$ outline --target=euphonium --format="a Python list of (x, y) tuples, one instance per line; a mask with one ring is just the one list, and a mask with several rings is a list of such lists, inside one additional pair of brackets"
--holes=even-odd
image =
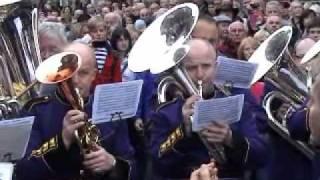
[(1, 112), (2, 116), (0, 118), (9, 118), (16, 115), (16, 114), (20, 109), (22, 100), (18, 98), (21, 98), (23, 94), (26, 101), (36, 95), (35, 90), (31, 91), (26, 91), (27, 87), (33, 82), (34, 78), (35, 70), (41, 62), (38, 41), (37, 29), (38, 25), (38, 9), (40, 2), (35, 3), (31, 0), (1, 0), (0, 3), (0, 85), (0, 103), (2, 107)]
[[(58, 87), (74, 109), (84, 111), (84, 102), (77, 88), (75, 88), (72, 82), (72, 76), (77, 72), (80, 67), (81, 63), (81, 59), (79, 55), (75, 53), (71, 52), (64, 52), (52, 56), (47, 59), (37, 68), (36, 73), (36, 77), (38, 81), (44, 84), (58, 84)], [(94, 145), (100, 143), (98, 142), (100, 133), (97, 127), (94, 125), (87, 118), (84, 120), (85, 124), (77, 130), (75, 132), (76, 139), (82, 153), (86, 153), (90, 151), (94, 150)]]
[[(308, 95), (308, 89), (305, 82), (302, 82), (307, 79), (298, 66), (290, 59), (287, 62), (291, 72), (287, 69), (281, 68), (281, 61), (283, 54), (287, 52), (287, 47), (292, 35), (292, 27), (286, 26), (274, 32), (267, 40), (265, 40), (250, 58), (248, 62), (258, 63), (258, 75), (255, 79), (259, 79), (264, 76), (265, 81), (270, 83), (277, 89), (269, 93), (265, 96), (262, 103), (268, 117), (268, 123), (271, 128), (283, 138), (305, 155), (308, 158), (312, 159), (313, 153), (311, 149), (305, 144), (299, 141), (294, 140), (291, 138), (286, 125), (287, 117), (290, 108), (297, 109), (302, 105)], [(285, 104), (289, 106), (285, 114), (281, 114), (278, 118), (276, 114), (280, 114), (282, 112), (278, 112), (280, 106)], [(277, 107), (273, 106), (277, 103)]]
[[(189, 3), (185, 3), (174, 7), (158, 18), (144, 31), (135, 44), (129, 54), (128, 61), (128, 66), (132, 71), (137, 72), (148, 70), (155, 74), (161, 74), (162, 79), (158, 86), (158, 100), (160, 104), (169, 100), (167, 96), (168, 88), (174, 87), (178, 89), (177, 93), (183, 94), (185, 98), (195, 94), (199, 94), (199, 90), (198, 88), (191, 79), (185, 69), (181, 64), (182, 59), (187, 55), (190, 47), (185, 44), (190, 37), (190, 35), (197, 21), (199, 14), (198, 8), (195, 4)], [(225, 159), (223, 150), (219, 149), (218, 151), (210, 146), (202, 136), (198, 133), (200, 138), (208, 150), (210, 156), (220, 163), (224, 163)]]

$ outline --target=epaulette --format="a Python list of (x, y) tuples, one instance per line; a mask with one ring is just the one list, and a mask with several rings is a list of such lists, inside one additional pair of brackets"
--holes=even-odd
[(183, 139), (184, 135), (183, 130), (181, 126), (180, 126), (174, 130), (160, 146), (159, 153), (159, 157), (160, 157), (165, 153), (169, 151), (171, 148), (172, 150), (174, 146), (179, 140)]
[(162, 109), (171, 104), (175, 103), (178, 99), (179, 98), (175, 98), (170, 101), (165, 102), (160, 104), (156, 109), (156, 112), (158, 112)]
[(33, 150), (31, 154), (31, 158), (32, 156), (35, 157), (40, 157), (49, 152), (58, 148), (58, 137), (56, 136), (52, 138), (43, 144), (42, 145), (39, 149)]
[(37, 97), (30, 100), (26, 103), (25, 104), (23, 108), (24, 109), (28, 111), (30, 111), (34, 105), (40, 104), (41, 103), (45, 103), (49, 101), (50, 100), (50, 96), (44, 96), (40, 97)]

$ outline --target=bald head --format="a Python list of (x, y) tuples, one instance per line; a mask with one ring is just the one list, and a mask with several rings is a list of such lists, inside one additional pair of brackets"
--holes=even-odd
[(212, 81), (214, 78), (216, 67), (216, 52), (212, 45), (207, 41), (206, 40), (198, 39), (194, 39), (190, 41), (189, 41), (188, 45), (190, 46), (190, 50), (187, 55), (185, 59), (183, 60), (183, 64), (187, 71), (191, 79), (196, 83), (200, 80), (202, 81), (203, 89), (203, 96), (204, 98), (208, 98), (214, 93), (212, 93), (214, 89)]
[(64, 51), (69, 52), (74, 52), (79, 54), (82, 60), (81, 66), (79, 70), (75, 74), (72, 78), (72, 81), (75, 87), (78, 88), (80, 93), (83, 98), (88, 97), (90, 94), (91, 85), (92, 83), (95, 78), (97, 70), (96, 68), (96, 64), (95, 55), (93, 49), (88, 46), (88, 45), (80, 43), (73, 43), (65, 47)]
[(78, 53), (82, 59), (82, 64), (86, 64), (92, 67), (93, 69), (96, 68), (95, 54), (94, 53), (93, 49), (87, 45), (83, 43), (72, 43), (70, 44), (64, 48), (64, 51), (73, 52)]
[(193, 39), (188, 42), (188, 44), (190, 47), (190, 51), (188, 52), (187, 59), (194, 58), (194, 59), (203, 58), (203, 57), (213, 60), (217, 59), (216, 58), (216, 52), (212, 45), (207, 41), (200, 39)]

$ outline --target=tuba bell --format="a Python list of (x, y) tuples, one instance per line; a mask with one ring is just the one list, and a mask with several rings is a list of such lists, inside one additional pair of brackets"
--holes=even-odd
[(303, 57), (300, 63), (305, 69), (307, 76), (307, 85), (309, 92), (310, 92), (313, 82), (317, 75), (320, 73), (319, 68), (319, 61), (320, 45), (320, 41), (318, 41), (311, 47)]
[[(268, 93), (264, 98), (262, 103), (268, 117), (268, 124), (271, 128), (273, 130), (308, 158), (312, 159), (313, 155), (313, 151), (308, 146), (308, 145), (300, 141), (293, 140), (290, 136), (286, 123), (289, 110), (301, 107), (308, 95), (308, 89), (305, 82), (301, 79), (306, 79), (305, 74), (300, 71), (301, 70), (291, 59), (287, 60), (288, 65), (293, 71), (281, 67), (283, 55), (288, 52), (287, 48), (292, 36), (292, 28), (288, 26), (285, 26), (275, 32), (263, 42), (249, 59), (249, 62), (256, 63), (258, 64), (258, 69), (253, 81), (254, 82), (264, 76), (265, 81), (271, 83), (277, 90)], [(284, 104), (290, 105), (286, 112), (286, 113), (277, 118), (279, 107)]]
[[(77, 110), (84, 111), (84, 103), (83, 99), (80, 94), (78, 89), (74, 87), (72, 81), (72, 77), (79, 69), (81, 65), (81, 59), (79, 55), (73, 52), (63, 52), (52, 56), (45, 60), (36, 70), (35, 76), (38, 81), (44, 84), (57, 84), (59, 89), (63, 93), (64, 97), (68, 100), (72, 107)], [(86, 118), (84, 122), (86, 123), (75, 132), (75, 136), (78, 144), (83, 154), (88, 152), (94, 150), (94, 145), (98, 143), (100, 133), (97, 127), (94, 125)]]
[[(180, 95), (183, 97), (188, 97), (195, 94), (201, 95), (201, 82), (199, 85), (200, 88), (192, 81), (184, 67), (183, 67), (181, 62), (188, 52), (190, 48), (186, 43), (190, 38), (191, 33), (197, 22), (199, 14), (199, 9), (195, 4), (189, 3), (178, 5), (168, 11), (159, 17), (144, 31), (136, 42), (129, 54), (128, 59), (128, 67), (134, 72), (140, 72), (149, 70), (154, 74), (160, 74), (161, 78), (157, 91), (158, 99), (159, 104), (169, 101), (168, 89), (174, 87), (176, 91), (173, 96)], [(201, 140), (208, 150), (210, 156), (216, 161), (220, 163), (224, 163), (226, 159), (222, 146), (217, 145), (213, 147), (209, 145), (205, 139), (198, 133)]]
[[(37, 7), (42, 3), (29, 0), (1, 0), (0, 5), (0, 85), (0, 97), (1, 115), (0, 119), (15, 116), (20, 109), (22, 103), (36, 96), (36, 91), (33, 86), (27, 87), (30, 86), (35, 78), (35, 71), (41, 62), (38, 40), (38, 11)], [(28, 87), (30, 91), (26, 91)]]

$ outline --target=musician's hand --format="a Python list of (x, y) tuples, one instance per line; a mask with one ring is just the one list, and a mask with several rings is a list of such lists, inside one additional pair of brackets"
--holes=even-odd
[(206, 127), (206, 128), (201, 131), (201, 133), (207, 140), (210, 144), (219, 143), (223, 143), (226, 145), (231, 146), (232, 144), (232, 131), (229, 125), (224, 123), (218, 122), (213, 122)]
[(199, 100), (201, 98), (198, 96), (194, 95), (190, 97), (186, 100), (186, 101), (182, 107), (182, 113), (184, 120), (184, 124), (188, 126), (192, 125), (191, 124), (190, 120), (190, 116), (192, 116), (194, 112), (194, 106), (195, 102)]
[(114, 166), (116, 161), (114, 156), (107, 152), (103, 147), (96, 145), (96, 148), (97, 150), (84, 155), (84, 159), (83, 164), (85, 168), (95, 173), (100, 173), (105, 172), (111, 170)]
[(214, 163), (213, 162), (209, 164), (204, 164), (198, 169), (192, 172), (190, 180), (218, 180), (217, 173), (217, 168), (216, 168)]
[(193, 115), (194, 111), (194, 106), (195, 102), (199, 100), (201, 98), (199, 97), (200, 96), (194, 95), (192, 96), (187, 99), (186, 100), (183, 106), (182, 107), (182, 112), (184, 119), (190, 120), (190, 116)]
[(83, 120), (84, 120), (85, 116), (86, 116), (85, 113), (78, 110), (71, 110), (66, 113), (66, 114), (63, 121), (62, 138), (66, 149), (69, 149), (74, 139), (74, 131), (85, 124)]
[(142, 131), (144, 130), (144, 124), (142, 119), (140, 118), (139, 118), (135, 120), (134, 125), (136, 130), (141, 132)]

